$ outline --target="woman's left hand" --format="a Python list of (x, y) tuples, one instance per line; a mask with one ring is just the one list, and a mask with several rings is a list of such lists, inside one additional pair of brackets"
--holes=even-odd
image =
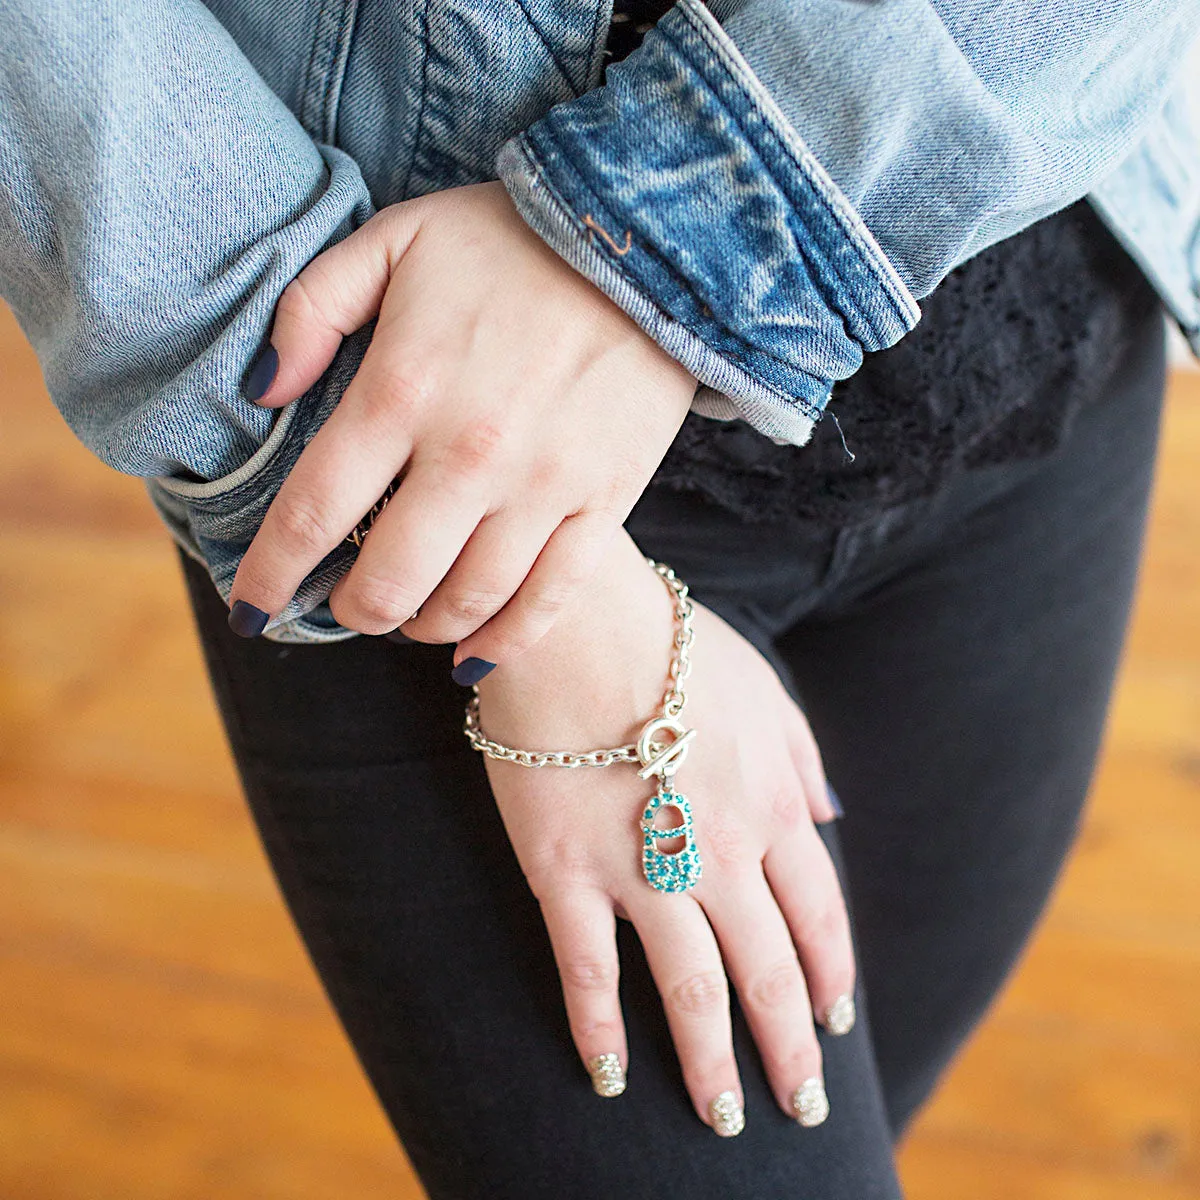
[(556, 254), (523, 220), (499, 180), (448, 189), (390, 206), (310, 263), (282, 293), (270, 339), (279, 359), (276, 374), (258, 403), (277, 408), (301, 396), (331, 363), (343, 337), (377, 316), (373, 340), (352, 383), (286, 478), (237, 571), (230, 596), (273, 614), (284, 608), (308, 573), (346, 537), (399, 473), (403, 481), (371, 528), (353, 567), (331, 592), (330, 608), (340, 625), (371, 635), (401, 629), (414, 640), (458, 644), (453, 661), (474, 657), (495, 664), (518, 655), (549, 628), (561, 608), (590, 577), (668, 448), (688, 410), (698, 381), (599, 289)]
[[(483, 763), (508, 837), (545, 920), (561, 982), (572, 1037), (583, 1063), (594, 1070), (597, 1056), (612, 1054), (624, 1069), (629, 1061), (613, 913), (633, 923), (660, 996), (689, 1094), (699, 1118), (726, 1135), (737, 1132), (745, 1096), (733, 1047), (729, 984), (734, 985), (780, 1108), (806, 1125), (820, 1123), (828, 1112), (817, 1023), (843, 1034), (854, 1021), (855, 949), (836, 867), (814, 824), (834, 817), (816, 739), (770, 662), (745, 637), (694, 597), (693, 644), (682, 723), (695, 731), (679, 781), (695, 816), (693, 845), (703, 866), (695, 885), (674, 894), (652, 888), (644, 872), (642, 814), (658, 780), (638, 778), (637, 764), (539, 770), (486, 756)], [(613, 541), (597, 580), (570, 605), (546, 637), (515, 663), (503, 665), (478, 685), (484, 735), (520, 748), (582, 750), (637, 742), (643, 722), (661, 712), (675, 630), (674, 601), (627, 532)], [(672, 839), (657, 844), (662, 856), (684, 849)], [(666, 825), (677, 827), (684, 814), (676, 807)]]

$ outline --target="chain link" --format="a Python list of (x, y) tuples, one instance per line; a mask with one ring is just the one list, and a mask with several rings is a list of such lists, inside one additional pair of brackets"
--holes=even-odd
[[(478, 685), (473, 685), (473, 695), (467, 703), (463, 731), (473, 748), (493, 758), (529, 767), (554, 766), (573, 768), (583, 766), (605, 766), (619, 762), (640, 762), (636, 743), (629, 743), (623, 746), (582, 752), (562, 751), (533, 751), (508, 747), (487, 737), (480, 727)], [(662, 716), (675, 718), (683, 708), (687, 698), (683, 684), (691, 672), (690, 649), (694, 640), (692, 622), (694, 607), (687, 586), (670, 567), (647, 557), (646, 561), (660, 576), (672, 594), (676, 621), (672, 657), (668, 672), (669, 682), (661, 702)]]

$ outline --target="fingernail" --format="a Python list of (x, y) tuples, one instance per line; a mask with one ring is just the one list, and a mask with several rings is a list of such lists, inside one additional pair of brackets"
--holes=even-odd
[(824, 1122), (829, 1113), (829, 1105), (822, 1081), (819, 1077), (813, 1077), (804, 1081), (792, 1096), (792, 1106), (797, 1120), (802, 1126), (811, 1127), (819, 1125)]
[(741, 1132), (745, 1124), (743, 1108), (734, 1091), (723, 1091), (709, 1102), (709, 1114), (713, 1129), (720, 1137), (734, 1137)]
[(236, 634), (245, 638), (254, 638), (261, 634), (269, 619), (268, 613), (242, 600), (234, 602), (228, 616), (229, 627)]
[(829, 801), (838, 819), (845, 815), (845, 811), (832, 786), (827, 780), (826, 786)]
[(258, 401), (269, 388), (276, 374), (279, 361), (278, 353), (272, 345), (268, 344), (256, 358), (250, 369), (243, 385), (243, 394), (249, 401)]
[(846, 993), (841, 995), (827, 1008), (822, 1022), (828, 1032), (836, 1036), (841, 1036), (847, 1033), (853, 1028), (856, 1018), (856, 1009), (852, 995)]
[(451, 670), (452, 679), (457, 683), (463, 686), (470, 686), (476, 683), (488, 674), (497, 664), (475, 657), (468, 657)]
[(617, 1053), (606, 1053), (587, 1060), (587, 1066), (595, 1092), (605, 1098), (620, 1096), (626, 1088), (626, 1079)]

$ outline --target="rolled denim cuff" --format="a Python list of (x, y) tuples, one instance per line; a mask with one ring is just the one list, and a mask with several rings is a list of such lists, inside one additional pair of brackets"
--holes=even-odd
[(543, 117), (499, 146), (494, 166), (522, 217), (558, 254), (600, 288), (700, 382), (692, 408), (708, 417), (740, 416), (775, 442), (806, 443), (828, 400), (832, 384), (859, 369), (864, 351), (883, 349), (899, 340), (920, 319), (918, 304), (854, 208), (806, 146), (727, 34), (700, 0), (678, 0), (632, 53), (608, 68), (605, 85), (551, 107)]

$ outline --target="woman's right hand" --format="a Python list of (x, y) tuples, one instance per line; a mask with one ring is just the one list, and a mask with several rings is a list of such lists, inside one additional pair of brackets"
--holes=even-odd
[(553, 625), (560, 608), (588, 584), (608, 545), (663, 457), (689, 410), (698, 381), (616, 303), (558, 253), (522, 218), (501, 180), (492, 180), (439, 190), (388, 206), (307, 265), (282, 293), (272, 329), (271, 349), (248, 381), (258, 404), (273, 408), (295, 401), (330, 367), (345, 334), (376, 320), (369, 347), (350, 386), (295, 461), (238, 566), (230, 591), (232, 626), (251, 637), (288, 604), (301, 582), (379, 500), (394, 480), (401, 481), (327, 602), (339, 625), (372, 635), (397, 629), (419, 642), (454, 643), (458, 680), (518, 657)]
[[(726, 1137), (739, 1131), (744, 1100), (733, 1050), (727, 981), (735, 985), (780, 1108), (805, 1124), (819, 1124), (828, 1112), (814, 1014), (833, 1031), (845, 1032), (853, 1022), (854, 958), (848, 919), (835, 868), (812, 822), (833, 818), (819, 753), (806, 721), (772, 667), (748, 641), (693, 597), (695, 638), (683, 723), (697, 731), (676, 782), (692, 806), (703, 875), (689, 891), (670, 894), (653, 889), (642, 874), (639, 817), (654, 788), (630, 765), (533, 768), (486, 757), (484, 761), (506, 830), (546, 922), (561, 980), (573, 1040), (600, 1094), (617, 1095), (628, 1062), (619, 998), (614, 913), (633, 922), (665, 1007), (689, 1095), (700, 1118)], [(635, 741), (642, 723), (660, 711), (674, 631), (673, 603), (662, 581), (622, 529), (593, 588), (576, 599), (542, 641), (480, 682), (480, 723), (486, 735), (508, 745), (532, 749), (589, 749)], [(622, 1071), (607, 1088), (595, 1059), (615, 1054)]]

